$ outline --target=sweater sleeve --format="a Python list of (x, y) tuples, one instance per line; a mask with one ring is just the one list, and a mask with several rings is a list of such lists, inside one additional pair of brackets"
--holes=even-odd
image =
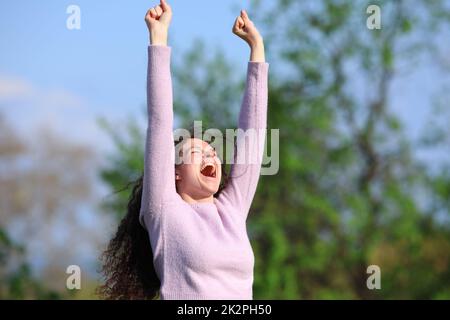
[(231, 165), (230, 178), (228, 184), (219, 196), (219, 200), (227, 203), (228, 205), (235, 206), (242, 215), (246, 219), (256, 190), (261, 168), (261, 164), (264, 150), (265, 134), (265, 130), (267, 126), (268, 80), (269, 63), (265, 62), (253, 62), (249, 61), (247, 68), (247, 72), (246, 85), (239, 115), (237, 138), (233, 164)]
[(174, 162), (175, 162), (173, 135), (173, 105), (172, 86), (170, 66), (171, 47), (159, 45), (148, 45), (147, 93), (148, 122), (146, 136), (144, 163), (143, 186), (140, 216), (141, 225), (144, 225), (143, 218), (144, 215), (160, 213), (163, 202), (168, 200), (176, 195)]

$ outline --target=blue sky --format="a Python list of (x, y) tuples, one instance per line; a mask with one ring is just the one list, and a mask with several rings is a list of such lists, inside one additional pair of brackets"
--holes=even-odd
[[(145, 80), (148, 32), (143, 18), (147, 9), (160, 2), (154, 1), (128, 1), (83, 0), (75, 1), (19, 1), (2, 2), (0, 6), (0, 84), (0, 110), (26, 134), (38, 123), (44, 123), (62, 129), (72, 128), (68, 135), (81, 141), (95, 135), (105, 144), (105, 138), (96, 126), (95, 119), (100, 115), (113, 119), (120, 119), (127, 115), (140, 115), (145, 98)], [(234, 1), (188, 1), (175, 0), (170, 2), (175, 12), (170, 31), (169, 45), (173, 46), (175, 55), (190, 47), (195, 38), (202, 38), (211, 45), (222, 45), (226, 53), (237, 64), (246, 67), (248, 50), (241, 40), (231, 33), (231, 28), (240, 7), (245, 8), (249, 1), (241, 1), (241, 6), (236, 6)], [(66, 25), (67, 15), (66, 8), (71, 4), (77, 4), (81, 10), (81, 30), (67, 30)]]

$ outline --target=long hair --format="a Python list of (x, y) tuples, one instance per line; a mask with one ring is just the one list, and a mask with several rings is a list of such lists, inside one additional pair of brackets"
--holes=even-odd
[(154, 299), (158, 297), (160, 286), (160, 280), (157, 275), (153, 263), (153, 252), (150, 244), (149, 235), (146, 229), (140, 224), (139, 215), (141, 204), (143, 181), (142, 175), (138, 180), (135, 181), (128, 202), (126, 215), (122, 219), (114, 236), (110, 241), (106, 249), (102, 255), (102, 272), (106, 280), (105, 283), (98, 288), (99, 295), (106, 299), (124, 299), (128, 300), (137, 299)]
[[(136, 181), (132, 182), (133, 186), (127, 205), (126, 215), (122, 219), (114, 236), (109, 243), (101, 258), (102, 262), (101, 272), (103, 273), (105, 280), (104, 284), (97, 289), (97, 293), (103, 298), (108, 299), (140, 300), (147, 299), (155, 299), (159, 298), (161, 284), (154, 267), (153, 260), (153, 253), (148, 232), (140, 223), (139, 218), (143, 186), (143, 173)], [(226, 165), (222, 162), (222, 179), (218, 190), (213, 197), (217, 197), (224, 188), (228, 182), (228, 176), (226, 172)]]

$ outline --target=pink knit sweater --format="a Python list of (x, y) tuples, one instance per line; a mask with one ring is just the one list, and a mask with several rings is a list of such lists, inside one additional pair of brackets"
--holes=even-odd
[[(230, 182), (213, 203), (203, 203), (189, 204), (178, 195), (175, 188), (174, 160), (172, 87), (170, 65), (171, 47), (167, 46), (149, 45), (148, 50), (148, 71), (147, 86), (148, 126), (145, 153), (144, 183), (140, 218), (141, 222), (148, 230), (153, 251), (155, 269), (161, 281), (161, 299), (252, 299), (254, 257), (246, 229), (246, 221), (249, 209), (256, 190), (260, 172), (264, 140), (253, 144), (249, 152), (258, 154), (259, 163), (241, 163), (232, 165)], [(266, 128), (268, 90), (267, 85), (269, 64), (265, 62), (248, 62), (246, 87), (239, 117), (239, 128)], [(246, 151), (237, 149), (237, 153)]]

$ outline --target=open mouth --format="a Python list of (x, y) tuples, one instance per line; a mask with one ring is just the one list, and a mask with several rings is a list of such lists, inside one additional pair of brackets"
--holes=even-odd
[(201, 174), (207, 177), (214, 178), (216, 177), (216, 169), (214, 165), (210, 164), (205, 164), (202, 168), (200, 172), (201, 172)]

